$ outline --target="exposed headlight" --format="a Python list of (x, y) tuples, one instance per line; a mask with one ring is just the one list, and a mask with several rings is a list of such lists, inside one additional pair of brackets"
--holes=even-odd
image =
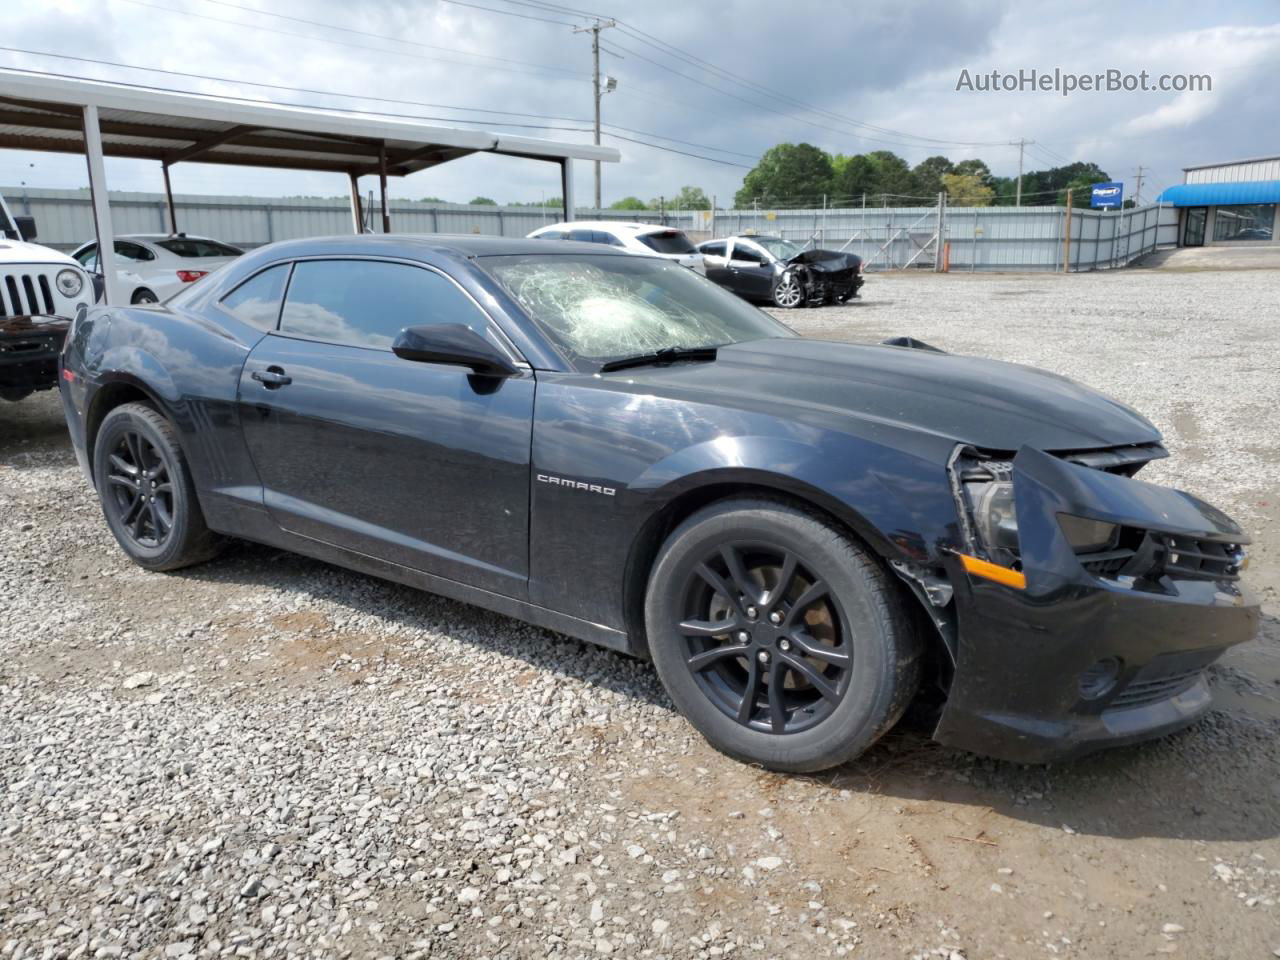
[(56, 277), (56, 286), (60, 293), (68, 297), (78, 296), (84, 285), (84, 281), (80, 271), (68, 268), (59, 271)]
[(1013, 484), (1007, 481), (990, 481), (983, 483), (967, 484), (977, 536), (987, 551), (1003, 549), (1018, 553), (1019, 546)]
[(1058, 514), (1058, 521), (1066, 539), (1076, 553), (1090, 553), (1099, 552), (1114, 548), (1118, 540), (1120, 529), (1119, 525), (1066, 514)]

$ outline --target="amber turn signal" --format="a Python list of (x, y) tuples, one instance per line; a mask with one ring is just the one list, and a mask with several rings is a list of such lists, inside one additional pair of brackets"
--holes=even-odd
[(967, 572), (1016, 589), (1026, 589), (1026, 578), (1024, 573), (983, 560), (969, 555), (959, 554), (963, 567)]

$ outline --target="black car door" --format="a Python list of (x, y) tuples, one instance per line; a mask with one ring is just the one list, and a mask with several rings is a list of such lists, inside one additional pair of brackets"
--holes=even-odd
[(706, 278), (722, 286), (731, 287), (731, 280), (728, 268), (727, 249), (728, 241), (715, 241), (702, 244), (698, 247), (698, 251), (703, 255)]
[(741, 296), (753, 299), (764, 299), (771, 296), (775, 277), (773, 266), (761, 252), (740, 241), (734, 241), (729, 262), (729, 271), (731, 287)]
[[(239, 389), (242, 429), (262, 482), (266, 509), (284, 530), (516, 598), (527, 595), (529, 463), (535, 381), (501, 332), (459, 284), (438, 270), (403, 262), (352, 258), (301, 260), (294, 265), (277, 328), (255, 345), (244, 366)], [(478, 378), (465, 367), (402, 360), (390, 351), (391, 342), (402, 328), (433, 323), (463, 323), (492, 340), (521, 367), (508, 379)]]

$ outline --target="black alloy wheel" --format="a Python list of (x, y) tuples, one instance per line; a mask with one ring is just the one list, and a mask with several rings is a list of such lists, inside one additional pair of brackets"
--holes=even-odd
[(114, 449), (106, 455), (109, 468), (106, 478), (106, 508), (113, 512), (120, 526), (138, 545), (151, 549), (161, 548), (173, 530), (174, 492), (168, 466), (160, 452), (147, 436), (137, 429), (126, 429), (117, 436)]
[(826, 769), (858, 756), (898, 720), (918, 688), (923, 639), (906, 604), (911, 599), (878, 557), (829, 518), (792, 502), (761, 497), (715, 501), (689, 517), (668, 536), (651, 571), (645, 599), (645, 625), (649, 654), (674, 704), (714, 747), (734, 758), (784, 772), (809, 772)]
[(829, 717), (846, 692), (853, 664), (847, 619), (827, 583), (810, 571), (794, 552), (762, 542), (724, 543), (698, 563), (686, 580), (684, 614), (674, 628), (683, 637), (686, 666), (705, 695), (722, 713), (746, 727), (776, 735), (800, 732)]
[(133, 401), (112, 409), (104, 418), (96, 434), (93, 449), (93, 473), (107, 524), (123, 550), (135, 563), (152, 570), (171, 570), (203, 561), (216, 553), (221, 540), (208, 529), (201, 511), (190, 470), (175, 429), (165, 417), (149, 404)]

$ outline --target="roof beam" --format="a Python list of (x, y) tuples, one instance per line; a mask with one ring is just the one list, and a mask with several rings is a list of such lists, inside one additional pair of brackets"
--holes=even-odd
[(77, 117), (81, 116), (82, 108), (71, 104), (37, 101), (0, 95), (0, 102), (44, 112), (73, 116)]
[[(376, 162), (379, 146), (364, 140), (309, 134), (290, 136), (285, 132), (253, 127), (238, 127), (233, 138), (242, 146), (281, 150), (312, 152), (337, 155), (367, 155)], [(155, 157), (154, 150), (159, 150), (163, 160), (165, 154), (180, 153), (206, 134), (212, 138), (222, 136), (225, 131), (196, 131), (178, 126), (106, 120), (100, 120), (100, 126), (103, 137), (122, 136), (173, 142), (173, 147), (138, 146), (140, 158)], [(81, 122), (78, 116), (34, 113), (0, 109), (0, 124), (54, 131), (76, 132), (76, 141), (82, 142)], [(115, 155), (128, 155), (115, 151)], [(215, 149), (216, 144), (206, 149)]]
[(238, 125), (227, 130), (192, 142), (188, 147), (171, 152), (166, 158), (165, 162), (166, 166), (181, 162), (190, 160), (214, 148), (244, 137), (252, 133), (257, 132), (263, 128), (244, 125)]
[[(272, 157), (232, 152), (220, 152), (203, 156), (199, 162), (217, 164), (299, 170), (311, 170), (346, 174), (351, 168), (350, 162), (335, 158)], [(14, 135), (0, 132), (0, 147), (26, 150), (83, 155), (85, 147), (82, 139)], [(104, 156), (124, 157), (164, 161), (170, 152), (162, 147), (104, 142), (102, 147)]]
[[(434, 144), (412, 151), (387, 154), (387, 171), (389, 175), (405, 176), (418, 170), (470, 155), (479, 151), (469, 148), (451, 147), (438, 144)], [(378, 162), (356, 170), (357, 175), (377, 174), (381, 168)]]

